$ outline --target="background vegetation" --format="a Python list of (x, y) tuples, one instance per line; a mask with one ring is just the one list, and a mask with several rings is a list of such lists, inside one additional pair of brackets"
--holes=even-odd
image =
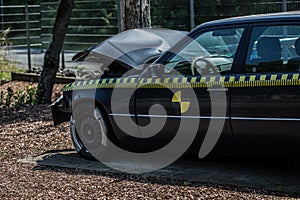
[(10, 32), (10, 28), (9, 28), (0, 33), (0, 84), (7, 82), (11, 80), (11, 72), (13, 72), (22, 71), (17, 69), (16, 69), (12, 63), (8, 61), (7, 60), (6, 58), (9, 54), (9, 48), (12, 43), (7, 39), (7, 37)]
[[(65, 43), (65, 49), (76, 50), (82, 50), (100, 42), (105, 39), (117, 33), (118, 33), (118, 22), (117, 0), (75, 0), (75, 6), (66, 38)], [(195, 21), (196, 25), (212, 20), (229, 17), (253, 14), (276, 12), (282, 11), (283, 5), (281, 0), (195, 0)], [(40, 6), (37, 8), (30, 8), (30, 20), (33, 21), (30, 25), (31, 30), (31, 44), (39, 43), (41, 48), (46, 49), (49, 43), (59, 1), (47, 0), (28, 0), (21, 3), (17, 0), (5, 1), (4, 5), (34, 4)], [(190, 0), (151, 0), (152, 27), (157, 27), (168, 28), (187, 31), (191, 29), (190, 24)], [(26, 44), (25, 39), (16, 40), (15, 38), (24, 37), (25, 32), (19, 31), (25, 28), (25, 23), (5, 23), (4, 28), (12, 27), (10, 37), (15, 45), (22, 44)], [(4, 14), (13, 13), (23, 13), (23, 14), (11, 16), (5, 15), (4, 22), (13, 21), (24, 21), (24, 12), (24, 8), (4, 8)], [(300, 10), (300, 0), (287, 0), (287, 10)]]

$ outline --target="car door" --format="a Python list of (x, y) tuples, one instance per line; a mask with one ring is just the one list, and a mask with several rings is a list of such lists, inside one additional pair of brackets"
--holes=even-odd
[[(152, 137), (151, 147), (160, 148), (172, 141), (178, 132), (182, 124), (187, 124), (184, 131), (185, 137), (190, 139), (193, 143), (190, 150), (195, 151), (199, 151), (199, 149), (208, 134), (211, 136), (208, 140), (225, 144), (234, 145), (234, 143), (229, 123), (229, 114), (227, 113), (229, 101), (228, 91), (223, 86), (220, 81), (225, 79), (231, 72), (231, 68), (234, 62), (234, 57), (243, 33), (244, 28), (239, 27), (235, 28), (221, 27), (223, 28), (196, 32), (193, 34), (178, 46), (171, 49), (169, 54), (165, 54), (158, 62), (151, 66), (147, 77), (141, 79), (135, 94), (136, 102), (136, 111), (137, 123), (142, 127), (141, 135), (151, 135), (152, 130), (146, 129), (142, 129), (150, 125), (152, 120), (165, 121), (165, 123), (159, 131), (154, 128), (159, 133)], [(139, 142), (144, 148), (149, 144), (145, 139), (144, 142)], [(221, 129), (214, 129), (222, 119)], [(209, 64), (210, 68), (201, 68), (202, 66)], [(221, 114), (217, 114), (220, 110), (224, 112)], [(222, 132), (221, 140), (218, 140), (220, 136)], [(215, 109), (211, 108), (215, 105)]]
[(243, 45), (249, 49), (245, 55), (245, 62), (240, 65), (235, 77), (235, 82), (230, 86), (231, 96), (230, 108), (232, 129), (238, 143), (243, 148), (248, 148), (267, 151), (266, 145), (270, 147), (286, 146), (280, 150), (283, 151), (288, 147), (299, 146), (300, 142), (300, 136), (299, 132), (300, 122), (300, 98), (299, 75), (299, 65), (296, 67), (289, 67), (289, 61), (295, 57), (299, 57), (295, 50), (295, 43), (300, 35), (300, 24), (272, 24), (268, 24), (251, 25), (248, 44)]

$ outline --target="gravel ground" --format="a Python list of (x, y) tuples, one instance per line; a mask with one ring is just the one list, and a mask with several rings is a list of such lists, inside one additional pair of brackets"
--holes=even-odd
[[(36, 166), (28, 164), (21, 164), (16, 161), (29, 156), (42, 154), (49, 151), (72, 149), (71, 141), (68, 132), (68, 124), (63, 124), (57, 127), (54, 127), (51, 120), (51, 115), (48, 104), (39, 106), (28, 106), (16, 109), (10, 108), (0, 109), (0, 148), (2, 153), (0, 155), (0, 198), (3, 199), (115, 199), (248, 199), (292, 199), (297, 197), (290, 194), (276, 193), (259, 189), (221, 185), (217, 185), (206, 183), (195, 183), (133, 175), (102, 173), (70, 169)], [(0, 91), (4, 91), (9, 86), (19, 88), (25, 87), (29, 83), (15, 82), (0, 85)], [(58, 96), (61, 85), (55, 86), (56, 96)]]

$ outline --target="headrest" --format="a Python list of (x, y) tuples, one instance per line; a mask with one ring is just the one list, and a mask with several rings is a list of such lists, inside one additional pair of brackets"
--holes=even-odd
[(281, 46), (279, 38), (275, 37), (263, 37), (259, 39), (257, 45), (257, 51), (258, 55), (262, 58), (273, 60), (277, 60), (281, 58)]

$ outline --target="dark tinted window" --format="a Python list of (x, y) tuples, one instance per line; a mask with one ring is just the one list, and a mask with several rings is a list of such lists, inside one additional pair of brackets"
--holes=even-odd
[(299, 47), (297, 47), (297, 42), (300, 35), (300, 26), (290, 25), (292, 26), (269, 26), (257, 27), (253, 28), (250, 41), (247, 55), (246, 66), (244, 71), (250, 73), (258, 73), (281, 72), (299, 72), (299, 67), (300, 61), (297, 65), (297, 60), (300, 60), (300, 41), (299, 43)]

